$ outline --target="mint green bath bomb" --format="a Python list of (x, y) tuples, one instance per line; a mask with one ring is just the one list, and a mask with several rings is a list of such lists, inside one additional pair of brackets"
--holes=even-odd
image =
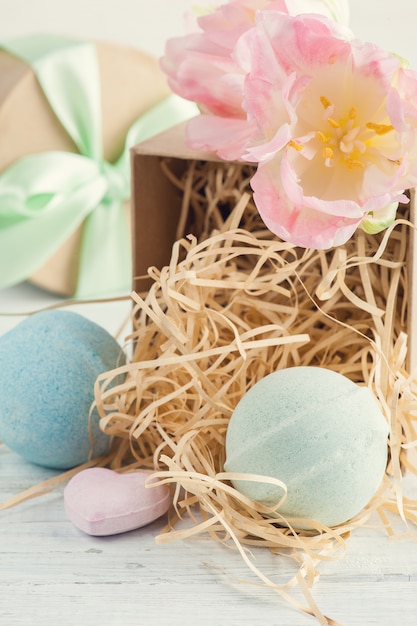
[(27, 460), (42, 466), (65, 470), (86, 462), (90, 456), (94, 457), (107, 452), (110, 438), (100, 430), (98, 413), (94, 410), (89, 423), (89, 411), (94, 399), (94, 384), (100, 374), (123, 364), (125, 360), (120, 345), (105, 329), (81, 315), (72, 312), (59, 310), (38, 313), (29, 317), (0, 338), (0, 440)]
[[(376, 493), (385, 472), (388, 449), (388, 424), (369, 389), (357, 385), (344, 376), (324, 368), (303, 366), (277, 371), (260, 380), (246, 393), (235, 408), (227, 430), (225, 471), (229, 472), (248, 473), (277, 478), (287, 485), (287, 497), (278, 510), (295, 528), (308, 528), (313, 526), (302, 520), (309, 519), (329, 527), (342, 524), (362, 511)], [(284, 494), (283, 488), (273, 484), (240, 480), (233, 482), (236, 489), (249, 498), (269, 507), (275, 506)]]

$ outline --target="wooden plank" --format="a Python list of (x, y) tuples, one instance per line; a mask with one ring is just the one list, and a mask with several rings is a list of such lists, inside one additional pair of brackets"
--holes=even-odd
[[(80, 532), (66, 519), (61, 488), (54, 492), (0, 513), (0, 622), (9, 626), (58, 623), (62, 626), (90, 625), (117, 626), (193, 626), (196, 622), (203, 626), (250, 626), (261, 623), (307, 626), (317, 622), (290, 607), (272, 591), (258, 586), (256, 578), (249, 570), (238, 553), (208, 539), (183, 541), (157, 546), (155, 539), (165, 525), (165, 518), (136, 531), (113, 537), (91, 537)], [(320, 581), (313, 587), (313, 595), (322, 610), (345, 626), (391, 626), (398, 623), (414, 624), (417, 611), (417, 546), (411, 539), (391, 541), (382, 529), (362, 528), (352, 533), (345, 556), (339, 560), (322, 564)], [(51, 471), (27, 463), (3, 445), (0, 449), (0, 500), (51, 476)], [(285, 583), (296, 571), (290, 560), (272, 554), (268, 549), (255, 549), (252, 554), (258, 568), (278, 582)], [(417, 479), (410, 478), (412, 493), (417, 495)]]

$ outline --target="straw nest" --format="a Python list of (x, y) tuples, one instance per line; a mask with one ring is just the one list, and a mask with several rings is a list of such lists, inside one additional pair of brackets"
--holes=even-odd
[[(359, 231), (345, 246), (330, 251), (302, 250), (279, 240), (263, 227), (249, 191), (250, 166), (193, 162), (181, 179), (175, 179), (166, 160), (161, 167), (183, 194), (183, 233), (172, 248), (171, 262), (165, 267), (148, 269), (153, 284), (147, 294), (132, 293), (134, 330), (129, 338), (133, 354), (128, 366), (102, 375), (96, 383), (96, 400), (103, 430), (115, 437), (109, 466), (120, 471), (151, 467), (161, 482), (172, 485), (173, 504), (169, 525), (157, 539), (158, 543), (203, 534), (239, 550), (244, 560), (263, 582), (300, 609), (316, 617), (321, 624), (336, 624), (318, 610), (310, 594), (321, 559), (341, 557), (349, 532), (374, 517), (393, 535), (392, 518), (399, 515), (410, 528), (416, 521), (417, 502), (403, 497), (403, 474), (407, 471), (417, 473), (415, 459), (417, 411), (416, 381), (407, 368), (407, 322), (410, 287), (408, 252), (412, 230), (405, 211), (390, 229), (375, 237)], [(227, 424), (238, 401), (255, 382), (275, 370), (300, 365), (320, 366), (332, 369), (371, 389), (390, 426), (389, 461), (384, 481), (375, 497), (361, 514), (340, 527), (298, 532), (264, 516), (262, 506), (243, 496), (233, 488), (223, 469)], [(248, 550), (256, 545), (292, 557), (299, 567), (295, 577), (284, 585), (277, 585), (256, 568)], [(290, 591), (298, 584), (308, 602), (299, 604)], [(121, 372), (126, 377), (121, 385), (109, 386)]]

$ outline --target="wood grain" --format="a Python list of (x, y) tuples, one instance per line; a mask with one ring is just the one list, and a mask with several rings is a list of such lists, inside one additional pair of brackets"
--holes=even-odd
[[(190, 540), (156, 546), (155, 537), (165, 524), (163, 519), (137, 531), (106, 538), (91, 537), (80, 532), (66, 519), (61, 489), (0, 513), (0, 623), (9, 626), (58, 624), (62, 626), (191, 626), (198, 625), (251, 626), (263, 623), (288, 626), (305, 626), (315, 623), (313, 619), (292, 609), (273, 592), (252, 583), (258, 583), (238, 554), (209, 540)], [(346, 555), (340, 560), (321, 565), (321, 578), (312, 592), (322, 611), (345, 626), (390, 626), (401, 623), (408, 626), (417, 625), (417, 546), (410, 539), (390, 540), (382, 529), (363, 528), (355, 532), (349, 540)], [(52, 471), (29, 464), (0, 444), (0, 501), (53, 475)], [(284, 584), (294, 572), (290, 562), (261, 549), (253, 551), (256, 564), (265, 574)]]

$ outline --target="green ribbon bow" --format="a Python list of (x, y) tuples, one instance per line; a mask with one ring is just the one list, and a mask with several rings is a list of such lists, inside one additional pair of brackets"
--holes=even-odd
[(123, 203), (130, 197), (130, 147), (159, 132), (196, 114), (195, 105), (172, 95), (149, 110), (134, 123), (128, 132), (123, 153), (115, 163), (106, 162), (103, 158), (101, 127), (100, 82), (96, 51), (93, 44), (56, 36), (37, 35), (8, 42), (1, 47), (31, 65), (44, 93), (57, 117), (76, 145), (80, 154), (58, 151), (41, 153), (21, 158), (0, 174), (0, 288), (7, 287), (26, 279), (58, 250), (68, 237), (84, 222), (80, 254), (78, 282), (75, 297), (83, 298), (130, 290), (131, 284), (131, 259), (130, 236)]

